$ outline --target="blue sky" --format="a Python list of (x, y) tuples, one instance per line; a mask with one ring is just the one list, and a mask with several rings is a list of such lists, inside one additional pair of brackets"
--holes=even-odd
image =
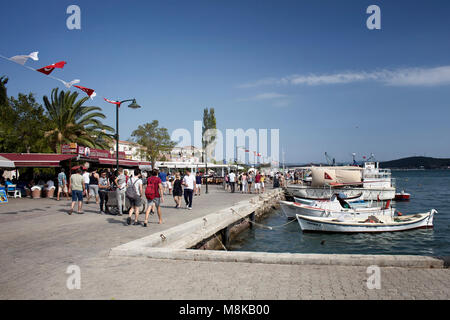
[[(351, 152), (357, 153), (357, 158), (373, 153), (381, 161), (416, 155), (450, 157), (450, 40), (450, 2), (444, 1), (251, 1), (32, 1), (14, 2), (1, 0), (0, 27), (3, 32), (0, 54), (8, 57), (39, 50), (40, 61), (28, 61), (26, 65), (37, 68), (63, 60), (68, 62), (63, 70), (57, 69), (51, 74), (67, 81), (81, 79), (80, 85), (95, 89), (98, 95), (91, 103), (103, 108), (109, 125), (115, 127), (115, 108), (101, 98), (118, 99), (136, 98), (143, 107), (140, 111), (120, 109), (120, 139), (127, 139), (137, 126), (156, 119), (171, 132), (179, 127), (193, 131), (193, 120), (201, 120), (203, 107), (215, 107), (219, 129), (280, 128), (280, 148), (286, 152), (286, 162), (324, 161), (325, 150), (338, 161), (351, 161)], [(8, 94), (16, 96), (18, 92), (34, 92), (39, 101), (55, 87), (65, 88), (58, 82), (6, 60), (0, 59), (0, 75), (9, 76)], [(72, 3), (81, 8), (81, 30), (70, 30), (66, 28), (67, 8)], [(381, 30), (368, 30), (366, 8), (374, 3), (381, 8)]]

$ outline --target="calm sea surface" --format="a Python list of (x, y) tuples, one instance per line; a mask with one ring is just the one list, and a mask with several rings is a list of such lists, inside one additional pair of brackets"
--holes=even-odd
[[(302, 233), (297, 221), (281, 227), (268, 230), (257, 226), (242, 233), (231, 243), (230, 250), (239, 251), (283, 252), (300, 253), (335, 253), (358, 254), (401, 254), (424, 255), (450, 255), (450, 170), (420, 170), (416, 171), (392, 171), (392, 175), (396, 180), (397, 192), (403, 190), (411, 194), (411, 200), (407, 202), (394, 202), (393, 206), (404, 214), (428, 212), (433, 207), (439, 212), (434, 216), (434, 229), (422, 229), (400, 232), (373, 234), (338, 234)], [(275, 211), (259, 223), (268, 226), (280, 226), (288, 222), (281, 211)]]

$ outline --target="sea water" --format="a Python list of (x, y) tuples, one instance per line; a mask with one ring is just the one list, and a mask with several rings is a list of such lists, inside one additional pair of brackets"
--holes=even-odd
[(298, 222), (294, 219), (290, 224), (280, 210), (276, 210), (260, 222), (261, 225), (274, 227), (272, 230), (258, 226), (243, 232), (231, 243), (230, 250), (239, 251), (283, 252), (300, 253), (326, 253), (349, 254), (400, 254), (446, 256), (450, 256), (450, 170), (412, 170), (408, 171), (392, 171), (392, 175), (396, 180), (397, 193), (403, 191), (412, 194), (409, 202), (393, 202), (392, 205), (403, 214), (425, 213), (434, 207), (438, 212), (434, 217), (434, 229), (419, 229), (407, 231), (372, 234), (363, 233), (353, 234), (302, 233)]

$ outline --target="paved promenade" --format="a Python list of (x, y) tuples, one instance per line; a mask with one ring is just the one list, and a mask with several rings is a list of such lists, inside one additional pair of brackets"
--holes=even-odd
[[(151, 216), (149, 226), (125, 226), (125, 216), (98, 215), (97, 204), (85, 205), (85, 215), (67, 215), (70, 202), (66, 200), (58, 201), (50, 199), (11, 199), (9, 204), (0, 206), (0, 299), (222, 299), (450, 299), (450, 269), (381, 268), (381, 289), (368, 290), (366, 267), (333, 266), (283, 265), (270, 264), (166, 260), (142, 258), (108, 257), (110, 249), (124, 243), (152, 234), (205, 215), (251, 197), (252, 195), (230, 194), (215, 186), (210, 186), (210, 194), (194, 198), (194, 210), (174, 209), (173, 199), (167, 195), (163, 208), (163, 224), (158, 226), (156, 215)], [(69, 265), (78, 265), (81, 271), (81, 289), (69, 290), (66, 285), (69, 276), (66, 271)]]

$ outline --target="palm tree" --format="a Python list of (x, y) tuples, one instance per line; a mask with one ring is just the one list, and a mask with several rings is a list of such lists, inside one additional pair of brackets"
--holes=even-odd
[(108, 142), (112, 139), (113, 128), (102, 123), (99, 119), (105, 119), (106, 117), (101, 111), (101, 107), (89, 106), (82, 106), (89, 98), (87, 97), (77, 100), (78, 92), (62, 91), (58, 93), (58, 88), (52, 89), (51, 102), (46, 95), (43, 98), (50, 124), (48, 130), (43, 134), (48, 138), (51, 145), (57, 153), (61, 153), (61, 146), (66, 143), (75, 142), (87, 147), (94, 148), (109, 149)]

